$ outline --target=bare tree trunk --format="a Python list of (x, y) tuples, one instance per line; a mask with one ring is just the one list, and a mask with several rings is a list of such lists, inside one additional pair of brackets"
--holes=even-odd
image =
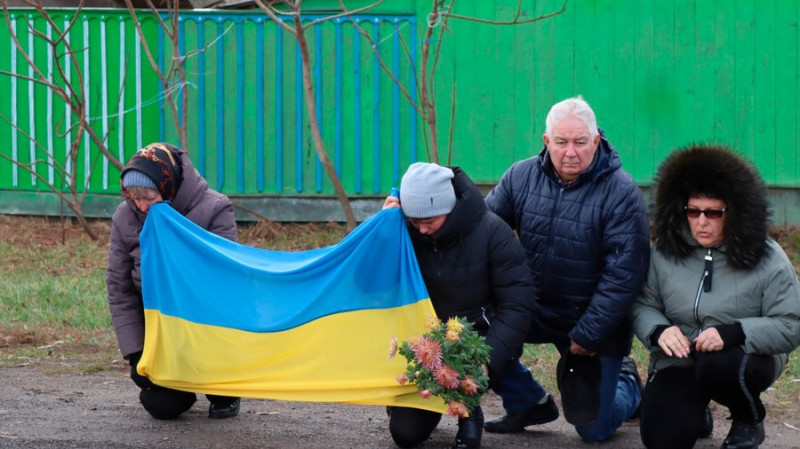
[[(428, 23), (422, 49), (420, 77), (421, 95), (421, 106), (423, 113), (423, 120), (427, 128), (429, 135), (430, 150), (428, 155), (431, 162), (439, 164), (438, 140), (436, 127), (437, 121), (435, 100), (432, 96), (433, 86), (433, 78), (434, 72), (428, 73), (428, 67), (430, 51), (430, 43), (433, 33), (434, 27)], [(433, 9), (431, 15), (438, 15), (438, 0), (433, 0)], [(441, 41), (436, 44), (441, 46)]]
[(348, 232), (356, 227), (357, 222), (340, 179), (336, 173), (332, 162), (326, 153), (320, 131), (317, 115), (311, 72), (308, 45), (299, 12), (295, 12), (294, 17), (295, 34), (301, 53), (304, 94), (312, 136), (317, 155), (334, 187), (336, 194), (345, 216)]
[(314, 87), (311, 74), (310, 59), (307, 40), (305, 34), (306, 29), (319, 23), (370, 9), (384, 0), (379, 0), (375, 3), (353, 11), (346, 11), (342, 14), (334, 15), (315, 20), (304, 26), (301, 19), (302, 1), (298, 0), (293, 1), (287, 0), (279, 2), (289, 8), (293, 21), (293, 26), (289, 26), (278, 17), (279, 14), (287, 15), (287, 13), (276, 9), (274, 5), (275, 0), (255, 0), (256, 5), (278, 26), (294, 36), (298, 43), (301, 53), (304, 94), (313, 141), (316, 153), (334, 187), (339, 202), (345, 216), (348, 232), (356, 227), (357, 222), (344, 188), (332, 162), (326, 153), (320, 130), (314, 96)]
[[(180, 55), (178, 18), (179, 14), (179, 0), (166, 0), (166, 4), (169, 15), (168, 22), (163, 20), (152, 0), (145, 0), (150, 11), (158, 21), (162, 30), (167, 37), (172, 50), (172, 60), (166, 70), (162, 71), (152, 53), (138, 19), (132, 0), (124, 0), (139, 35), (142, 46), (153, 70), (158, 76), (165, 98), (165, 103), (169, 109), (171, 118), (180, 142), (180, 148), (190, 154), (187, 133), (187, 121), (189, 93), (185, 88), (186, 84), (186, 74), (184, 69), (185, 55)], [(178, 92), (181, 99), (181, 114), (179, 114), (173, 92), (176, 80), (179, 85)]]

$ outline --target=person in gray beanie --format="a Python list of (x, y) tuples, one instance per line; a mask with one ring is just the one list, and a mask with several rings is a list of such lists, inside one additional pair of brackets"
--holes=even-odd
[[(407, 220), (407, 226), (421, 273), (438, 318), (444, 320), (454, 317), (462, 317), (473, 323), (476, 330), (483, 335), (491, 348), (490, 361), (487, 367), (491, 388), (518, 365), (524, 338), (532, 319), (536, 292), (523, 249), (507, 224), (488, 210), (478, 188), (459, 167), (449, 168), (430, 163), (413, 163), (401, 180), (399, 197), (391, 196), (385, 199), (384, 208), (400, 207)], [(389, 428), (393, 440), (401, 447), (413, 447), (427, 440), (440, 421), (441, 414), (412, 408), (391, 407)], [(483, 411), (478, 407), (466, 418), (459, 418), (454, 448), (480, 448), (483, 423)], [(532, 397), (520, 397), (519, 401), (532, 401)]]
[(423, 218), (440, 216), (449, 214), (455, 206), (456, 198), (452, 183), (454, 176), (452, 169), (435, 164), (418, 162), (410, 166), (401, 181), (400, 194), (400, 199), (404, 216), (411, 218)]
[(131, 169), (122, 176), (122, 184), (124, 189), (139, 188), (158, 190), (158, 186), (151, 180), (149, 176), (139, 170)]
[[(106, 277), (108, 299), (112, 319), (121, 353), (130, 364), (132, 381), (141, 389), (139, 397), (144, 408), (156, 419), (174, 419), (190, 408), (196, 400), (196, 394), (162, 387), (154, 384), (137, 372), (137, 365), (142, 354), (145, 330), (140, 266), (141, 256), (139, 237), (151, 205), (168, 200), (170, 206), (196, 224), (211, 232), (232, 240), (237, 239), (237, 227), (231, 202), (226, 196), (209, 189), (207, 183), (193, 166), (187, 154), (178, 148), (166, 143), (153, 143), (137, 151), (122, 170), (120, 179), (124, 200), (113, 214)], [(239, 414), (240, 398), (208, 395), (209, 403), (209, 418), (226, 418)]]

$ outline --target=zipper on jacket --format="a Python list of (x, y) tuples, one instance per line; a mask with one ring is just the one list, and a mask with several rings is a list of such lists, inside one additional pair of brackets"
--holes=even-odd
[(490, 328), (491, 326), (491, 322), (487, 316), (486, 313), (486, 308), (483, 306), (480, 307), (481, 311), (481, 314), (482, 318), (486, 323)]
[(700, 324), (699, 313), (699, 303), (702, 292), (707, 292), (711, 291), (713, 270), (713, 261), (712, 250), (709, 248), (704, 258), (705, 263), (704, 268), (703, 275), (701, 278), (698, 288), (694, 304), (693, 312), (695, 320)]
[(711, 291), (712, 285), (713, 267), (713, 263), (712, 250), (713, 249), (709, 248), (705, 257), (704, 284), (704, 292), (708, 292)]

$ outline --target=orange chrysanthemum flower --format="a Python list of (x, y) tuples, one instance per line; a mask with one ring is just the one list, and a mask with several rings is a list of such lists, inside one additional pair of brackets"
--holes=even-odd
[(442, 350), (441, 345), (438, 341), (425, 337), (419, 339), (413, 349), (417, 359), (422, 366), (431, 370), (437, 370), (442, 364)]
[(477, 384), (471, 377), (467, 377), (461, 381), (461, 390), (470, 395), (478, 394), (479, 389)]
[(464, 403), (453, 401), (448, 404), (447, 413), (452, 416), (455, 416), (463, 418), (469, 418), (469, 413), (468, 409)]
[(446, 331), (445, 338), (449, 341), (454, 342), (458, 342), (460, 339), (460, 335), (457, 331), (447, 329), (449, 330)]
[[(438, 320), (434, 315), (430, 315), (423, 323), (428, 329), (421, 335), (412, 336), (399, 346), (394, 340), (391, 344), (390, 355), (396, 351), (406, 359), (406, 372), (396, 378), (401, 385), (413, 384), (423, 398), (432, 398), (436, 396), (449, 406), (447, 413), (461, 417), (469, 417), (469, 411), (480, 405), (481, 394), (488, 388), (488, 379), (485, 366), (489, 363), (491, 349), (484, 339), (465, 318), (454, 318), (443, 321)], [(468, 358), (464, 357), (465, 353), (470, 354)]]
[(457, 371), (448, 366), (444, 365), (434, 371), (433, 374), (435, 379), (438, 384), (445, 388), (453, 390), (459, 387), (460, 383)]

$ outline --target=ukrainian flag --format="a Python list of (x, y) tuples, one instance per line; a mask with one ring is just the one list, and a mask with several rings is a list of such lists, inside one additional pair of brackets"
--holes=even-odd
[(422, 399), (413, 385), (400, 386), (394, 378), (405, 371), (404, 357), (388, 358), (391, 338), (401, 341), (423, 333), (426, 316), (434, 314), (399, 208), (384, 210), (363, 223), (339, 243), (331, 247), (299, 252), (281, 252), (258, 249), (233, 242), (200, 228), (164, 203), (151, 206), (140, 238), (142, 254), (142, 280), (146, 327), (144, 352), (137, 371), (159, 385), (199, 393), (285, 400), (407, 406), (442, 412), (447, 408), (439, 398)]

